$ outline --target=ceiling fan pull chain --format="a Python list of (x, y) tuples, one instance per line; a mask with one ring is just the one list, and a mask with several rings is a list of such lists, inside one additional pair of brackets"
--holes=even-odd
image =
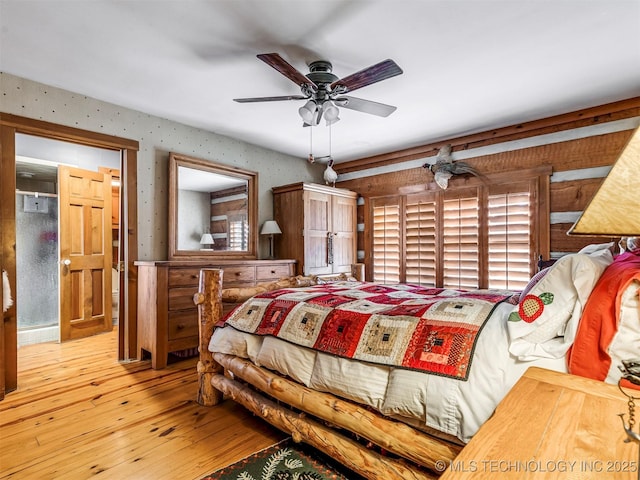
[(310, 136), (310, 144), (308, 160), (309, 163), (314, 163), (315, 161), (315, 159), (313, 153), (313, 137), (312, 139), (313, 126), (309, 126)]

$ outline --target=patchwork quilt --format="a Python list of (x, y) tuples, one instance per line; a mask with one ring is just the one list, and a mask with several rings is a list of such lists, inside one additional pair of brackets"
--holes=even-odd
[(462, 380), (468, 378), (477, 337), (496, 306), (511, 297), (513, 292), (498, 290), (478, 290), (468, 291), (425, 287), (411, 284), (386, 285), (363, 282), (345, 281), (300, 288), (287, 288), (264, 293), (251, 298), (231, 312), (221, 321), (218, 327), (230, 326), (244, 332), (259, 335), (270, 335), (297, 345), (345, 358), (415, 370)]

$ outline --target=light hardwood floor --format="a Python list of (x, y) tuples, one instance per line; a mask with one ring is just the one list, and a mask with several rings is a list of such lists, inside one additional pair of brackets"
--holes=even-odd
[(182, 480), (196, 479), (280, 440), (284, 435), (230, 400), (216, 407), (201, 407), (195, 402), (197, 387), (195, 358), (170, 364), (165, 370), (151, 370), (149, 361), (126, 363), (117, 363), (116, 358), (116, 331), (62, 344), (50, 343), (22, 347), (19, 351), (19, 388), (0, 401), (0, 479), (127, 479)]

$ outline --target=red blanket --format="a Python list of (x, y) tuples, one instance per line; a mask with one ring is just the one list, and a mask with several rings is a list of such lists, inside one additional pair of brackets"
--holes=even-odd
[(604, 381), (611, 367), (611, 359), (608, 353), (608, 349), (618, 329), (621, 296), (633, 279), (640, 279), (640, 256), (627, 252), (616, 257), (614, 261), (603, 273), (590, 295), (585, 305), (573, 345), (567, 357), (569, 373)]
[(249, 300), (228, 315), (221, 325), (228, 325), (245, 332), (260, 335), (270, 335), (292, 343), (342, 357), (380, 364), (425, 371), (429, 373), (467, 380), (477, 336), (497, 304), (510, 297), (513, 292), (484, 290), (466, 291), (430, 288), (407, 284), (388, 285), (354, 282), (337, 282), (305, 288), (277, 290), (258, 295)]

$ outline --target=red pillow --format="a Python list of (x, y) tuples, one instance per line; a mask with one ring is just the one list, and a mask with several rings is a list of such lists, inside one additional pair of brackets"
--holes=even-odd
[(620, 300), (623, 293), (634, 279), (640, 280), (640, 256), (635, 255), (627, 252), (618, 256), (614, 261), (605, 271), (594, 288), (584, 308), (573, 345), (568, 353), (567, 364), (570, 373), (586, 377), (604, 381), (611, 367), (611, 359), (608, 349), (618, 329), (620, 313)]

